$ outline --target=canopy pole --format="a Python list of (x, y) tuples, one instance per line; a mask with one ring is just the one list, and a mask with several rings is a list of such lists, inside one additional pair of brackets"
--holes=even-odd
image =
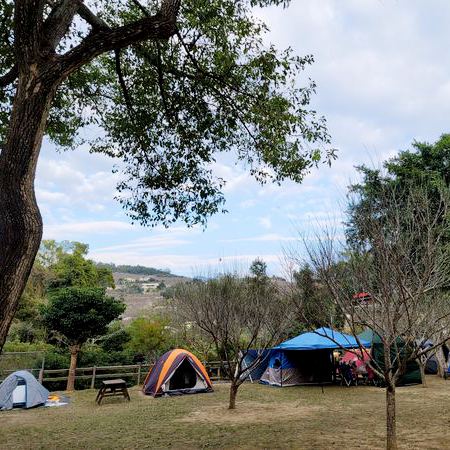
[(282, 360), (281, 358), (281, 368), (280, 366), (281, 372), (281, 383), (280, 387), (283, 387), (283, 361), (282, 361), (284, 354), (283, 350), (282, 352), (281, 355)]

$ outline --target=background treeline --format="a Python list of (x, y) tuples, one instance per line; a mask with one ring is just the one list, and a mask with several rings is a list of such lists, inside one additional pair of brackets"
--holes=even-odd
[(158, 270), (160, 269), (151, 268), (139, 265), (134, 266), (130, 265), (116, 265), (113, 263), (105, 263), (99, 262), (96, 263), (97, 267), (107, 269), (113, 272), (127, 273), (131, 274), (142, 275), (160, 275), (177, 277), (177, 275), (171, 274), (170, 269)]

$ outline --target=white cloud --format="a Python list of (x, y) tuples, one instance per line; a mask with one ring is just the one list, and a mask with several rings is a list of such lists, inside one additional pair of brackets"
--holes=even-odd
[(254, 199), (249, 199), (242, 201), (239, 205), (239, 207), (242, 209), (248, 209), (252, 208), (258, 204), (258, 201)]
[(73, 236), (100, 234), (106, 235), (124, 231), (129, 231), (133, 230), (133, 226), (129, 223), (117, 221), (93, 221), (89, 222), (76, 222), (64, 223), (53, 225), (44, 225), (44, 239), (55, 239), (76, 240)]
[(269, 242), (273, 241), (277, 242), (282, 241), (289, 241), (295, 238), (290, 237), (287, 237), (279, 234), (274, 233), (272, 234), (267, 234), (258, 236), (242, 238), (228, 239), (219, 240), (219, 242), (227, 243), (240, 242)]
[(266, 229), (271, 229), (272, 227), (272, 223), (270, 218), (264, 217), (259, 219), (259, 222), (262, 227)]
[(48, 191), (41, 189), (36, 189), (36, 195), (38, 203), (48, 203), (58, 205), (65, 205), (70, 202), (70, 198), (66, 194), (59, 192), (54, 192)]
[(104, 253), (109, 253), (128, 252), (128, 254), (142, 255), (146, 252), (161, 248), (169, 248), (178, 247), (190, 244), (190, 241), (163, 235), (157, 235), (159, 236), (143, 238), (126, 243), (118, 245), (97, 248), (93, 252), (93, 254)]

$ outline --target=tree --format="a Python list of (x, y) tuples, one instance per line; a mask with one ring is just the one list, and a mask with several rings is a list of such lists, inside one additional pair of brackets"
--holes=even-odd
[[(384, 352), (384, 364), (378, 364), (374, 359), (370, 362), (372, 369), (386, 386), (387, 449), (397, 449), (395, 393), (397, 384), (405, 372), (406, 364), (417, 359), (441, 345), (449, 337), (447, 323), (450, 316), (449, 297), (442, 290), (450, 282), (450, 252), (442, 242), (450, 231), (450, 224), (440, 219), (448, 215), (449, 201), (448, 192), (441, 191), (438, 200), (426, 186), (418, 186), (403, 193), (389, 185), (384, 185), (377, 190), (377, 199), (367, 203), (375, 205), (373, 209), (367, 208), (364, 217), (359, 224), (365, 240), (358, 246), (341, 246), (333, 236), (328, 235), (324, 238), (318, 238), (316, 246), (307, 245), (308, 253), (317, 276), (327, 285), (337, 305), (344, 311), (348, 326), (355, 337), (362, 327), (369, 327), (382, 341)], [(429, 339), (446, 330), (447, 335), (432, 347), (424, 348), (423, 344)], [(370, 304), (362, 304), (354, 300), (354, 295), (361, 292), (368, 292), (371, 298)]]
[(67, 390), (74, 390), (75, 375), (78, 355), (84, 343), (89, 339), (106, 334), (109, 324), (120, 316), (125, 310), (125, 306), (122, 301), (106, 296), (104, 288), (72, 287), (57, 289), (52, 295), (49, 304), (42, 309), (43, 321), (49, 330), (58, 334), (63, 342), (68, 346), (71, 356), (67, 386)]
[(362, 233), (364, 226), (364, 220), (368, 213), (377, 209), (377, 214), (383, 214), (379, 198), (383, 193), (387, 186), (399, 193), (397, 201), (400, 201), (402, 197), (401, 193), (405, 193), (418, 185), (426, 185), (431, 194), (430, 199), (436, 198), (436, 209), (439, 205), (440, 191), (450, 186), (450, 173), (448, 169), (448, 162), (450, 158), (450, 134), (443, 134), (435, 144), (413, 142), (413, 151), (401, 151), (399, 155), (384, 162), (385, 174), (380, 170), (372, 169), (365, 166), (357, 167), (357, 171), (364, 177), (361, 182), (350, 186), (350, 195), (349, 218), (347, 225), (347, 237), (353, 245), (357, 245), (367, 239)]
[[(363, 166), (357, 168), (358, 172), (363, 175), (363, 179), (360, 183), (350, 186), (350, 195), (349, 218), (346, 230), (347, 239), (353, 248), (363, 246), (367, 243), (368, 237), (365, 233), (366, 228), (366, 219), (368, 215), (378, 216), (379, 220), (383, 220), (387, 213), (383, 210), (385, 203), (382, 199), (387, 189), (397, 192), (396, 200), (399, 208), (403, 208), (401, 201), (408, 198), (407, 193), (411, 190), (415, 190), (418, 185), (425, 186), (428, 191), (429, 207), (436, 212), (441, 211), (441, 215), (436, 216), (436, 220), (446, 229), (448, 218), (443, 212), (441, 203), (442, 191), (450, 188), (450, 173), (448, 169), (450, 157), (450, 134), (443, 134), (436, 143), (414, 142), (412, 151), (401, 151), (399, 155), (383, 163), (386, 173)], [(449, 366), (441, 346), (436, 351), (439, 373), (442, 377)], [(443, 330), (433, 337), (433, 341), (442, 341), (448, 330)], [(450, 235), (442, 235), (440, 241), (442, 246), (448, 246), (450, 242)], [(450, 291), (450, 286), (442, 286), (442, 298), (447, 298)], [(422, 369), (426, 358), (422, 358), (419, 362)]]
[[(115, 287), (114, 280), (111, 270), (108, 268), (98, 267), (92, 260), (88, 260), (84, 257), (88, 254), (89, 246), (78, 242), (68, 242), (66, 241), (56, 245), (56, 255), (52, 263), (49, 267), (53, 275), (49, 285), (49, 289), (54, 289), (73, 286), (82, 287)], [(46, 240), (43, 244), (48, 244)], [(49, 241), (53, 244), (55, 242)]]
[(211, 167), (217, 153), (233, 150), (259, 182), (293, 180), (299, 183), (307, 171), (323, 158), (329, 163), (334, 157), (334, 149), (324, 150), (330, 144), (324, 120), (307, 108), (316, 84), (299, 87), (292, 81), (314, 58), (292, 56), (290, 49), (280, 53), (272, 46), (264, 47), (261, 36), (267, 27), (252, 16), (252, 6), (287, 5), (289, 0), (148, 0), (146, 8), (137, 1), (29, 0), (1, 0), (0, 59), (2, 71), (0, 78), (0, 247), (2, 251), (0, 265), (0, 351), (38, 250), (42, 234), (42, 221), (34, 191), (36, 165), (44, 134), (60, 147), (75, 147), (83, 141), (78, 131), (92, 124), (100, 129), (99, 138), (89, 141), (92, 152), (102, 152), (123, 162), (123, 179), (119, 184), (117, 197), (133, 219), (147, 225), (162, 222), (165, 226), (182, 219), (188, 224), (205, 223), (207, 217), (222, 210), (224, 180), (214, 178)]
[(315, 329), (329, 325), (332, 329), (341, 328), (344, 324), (344, 318), (341, 309), (337, 307), (327, 287), (317, 277), (313, 270), (306, 264), (301, 267), (299, 271), (294, 271), (290, 288), (292, 297), (297, 310), (296, 329), (295, 336), (306, 329)]
[(148, 361), (156, 361), (156, 354), (161, 354), (170, 349), (171, 340), (170, 331), (168, 325), (168, 321), (160, 317), (155, 317), (151, 318), (145, 317), (139, 317), (134, 320), (127, 329), (130, 339), (127, 345), (128, 348), (135, 352), (145, 356)]
[[(292, 321), (292, 316), (288, 298), (283, 298), (276, 288), (265, 275), (240, 278), (236, 275), (228, 274), (216, 279), (181, 284), (176, 287), (174, 298), (171, 303), (175, 314), (192, 327), (197, 327), (214, 344), (217, 354), (222, 362), (222, 368), (231, 382), (229, 404), (229, 409), (235, 409), (238, 388), (245, 380), (247, 371), (258, 365), (263, 357), (264, 350), (274, 345), (285, 328)], [(260, 355), (248, 368), (242, 364), (250, 348), (257, 348), (261, 350)]]

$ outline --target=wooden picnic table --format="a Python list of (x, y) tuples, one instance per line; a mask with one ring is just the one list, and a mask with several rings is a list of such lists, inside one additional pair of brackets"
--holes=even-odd
[(101, 401), (104, 397), (113, 396), (123, 396), (130, 401), (130, 397), (126, 387), (126, 382), (122, 379), (114, 379), (112, 380), (106, 380), (102, 382), (102, 385), (97, 395), (96, 401), (99, 406)]

